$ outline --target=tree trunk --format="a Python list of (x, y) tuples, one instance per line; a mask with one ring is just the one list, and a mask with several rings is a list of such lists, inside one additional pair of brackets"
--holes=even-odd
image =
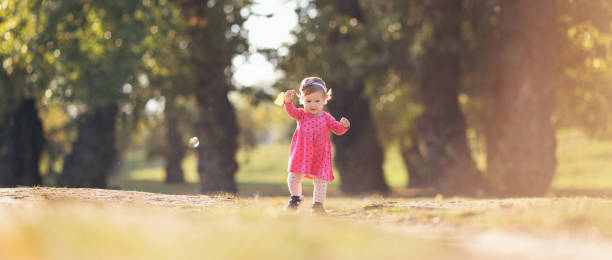
[(18, 185), (28, 186), (41, 185), (41, 178), (39, 170), (39, 161), (43, 148), (44, 141), (42, 125), (33, 99), (24, 99), (16, 109), (8, 109), (3, 126), (2, 136), (2, 140), (0, 148), (0, 187), (14, 187)]
[[(330, 111), (335, 115), (347, 117), (351, 123), (351, 129), (345, 134), (341, 136), (334, 136), (332, 140), (335, 146), (335, 155), (334, 162), (340, 174), (341, 179), (341, 183), (340, 187), (341, 191), (349, 194), (388, 192), (389, 188), (385, 182), (382, 168), (383, 160), (383, 150), (377, 138), (376, 131), (371, 116), (369, 102), (361, 96), (363, 85), (356, 87), (352, 87), (342, 88), (341, 94), (334, 96), (334, 100), (330, 102), (329, 107)], [(340, 82), (331, 86), (344, 86)]]
[(490, 85), (486, 87), (489, 95), (486, 135), (487, 149), (487, 171), (494, 180), (499, 192), (506, 196), (537, 196), (546, 194), (556, 168), (556, 160), (555, 156), (556, 142), (554, 128), (551, 123), (551, 118), (554, 102), (553, 82), (556, 68), (554, 58), (557, 54), (556, 27), (556, 7), (554, 2), (519, 0), (503, 0), (501, 4), (499, 38), (495, 39), (496, 52), (491, 56), (490, 64), (495, 64)]
[(184, 174), (181, 165), (186, 151), (185, 146), (181, 139), (181, 134), (177, 125), (178, 122), (174, 108), (173, 97), (168, 97), (165, 109), (165, 117), (167, 129), (166, 136), (167, 140), (166, 165), (166, 176), (165, 183), (184, 183)]
[(199, 112), (199, 121), (197, 124), (196, 129), (200, 143), (197, 149), (198, 153), (198, 171), (200, 178), (200, 188), (202, 193), (225, 192), (237, 193), (237, 187), (235, 181), (235, 174), (238, 168), (235, 156), (237, 149), (237, 140), (238, 130), (237, 121), (234, 109), (227, 96), (228, 92), (227, 89), (218, 87), (211, 89), (206, 93), (198, 93), (197, 97), (197, 101)]
[(200, 179), (200, 192), (205, 193), (226, 192), (237, 193), (237, 186), (235, 180), (235, 174), (238, 167), (235, 157), (237, 149), (238, 124), (234, 109), (227, 96), (230, 89), (231, 67), (231, 61), (236, 51), (236, 47), (242, 40), (237, 36), (227, 36), (232, 26), (231, 20), (236, 21), (236, 18), (228, 19), (231, 14), (227, 13), (228, 8), (239, 8), (244, 4), (239, 1), (213, 1), (209, 6), (209, 1), (185, 0), (180, 3), (185, 20), (200, 22), (191, 24), (188, 29), (190, 39), (189, 58), (195, 75), (196, 85), (193, 90), (196, 97), (199, 115), (196, 125), (196, 131), (200, 144), (197, 149), (198, 155), (198, 171)]
[(114, 164), (117, 158), (117, 152), (115, 146), (115, 131), (116, 117), (118, 109), (116, 104), (112, 103), (105, 105), (95, 107), (92, 113), (85, 114), (79, 118), (78, 125), (78, 135), (77, 139), (73, 145), (72, 152), (67, 157), (65, 161), (62, 174), (58, 178), (57, 185), (64, 187), (79, 187), (106, 188), (107, 184), (107, 177), (111, 172)]
[(399, 141), (400, 154), (407, 170), (409, 179), (408, 182), (407, 187), (414, 188), (422, 188), (431, 187), (432, 185), (431, 175), (430, 174), (425, 163), (425, 159), (419, 148), (417, 135), (412, 135), (408, 137), (401, 137)]
[[(335, 95), (328, 106), (333, 115), (347, 117), (351, 123), (351, 129), (345, 134), (341, 136), (334, 136), (332, 140), (335, 147), (335, 155), (334, 162), (339, 172), (341, 179), (340, 191), (349, 194), (372, 193), (387, 193), (390, 189), (385, 182), (382, 165), (384, 156), (383, 150), (378, 140), (368, 100), (362, 97), (362, 93), (365, 86), (363, 80), (353, 79), (353, 84), (349, 85), (345, 82), (329, 82), (332, 88), (338, 89), (341, 94)], [(334, 9), (338, 12), (356, 19), (361, 23), (365, 23), (365, 18), (357, 0), (337, 0), (332, 2)], [(329, 36), (329, 44), (340, 52), (348, 51), (346, 47), (354, 44), (353, 39), (350, 35), (338, 32)], [(330, 2), (324, 1), (317, 1), (317, 5), (323, 6)]]
[(433, 23), (434, 33), (433, 38), (426, 51), (423, 61), (423, 73), (420, 88), (424, 109), (419, 129), (426, 146), (426, 163), (432, 175), (432, 179), (438, 192), (444, 194), (452, 195), (456, 194), (471, 195), (475, 194), (481, 182), (481, 177), (472, 158), (466, 135), (466, 123), (458, 103), (458, 88), (460, 80), (460, 66), (459, 53), (461, 49), (461, 37), (460, 16), (462, 12), (462, 1), (454, 0), (434, 0), (425, 4), (425, 15), (427, 22)]

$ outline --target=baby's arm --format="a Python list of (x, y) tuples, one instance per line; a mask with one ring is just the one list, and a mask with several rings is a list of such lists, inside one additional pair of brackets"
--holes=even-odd
[(292, 99), (295, 92), (294, 90), (290, 90), (285, 93), (284, 106), (286, 113), (290, 116), (296, 120), (300, 120), (303, 116), (303, 112), (295, 107), (293, 104)]
[(342, 135), (347, 132), (350, 127), (350, 124), (347, 119), (343, 117), (340, 122), (336, 121), (330, 114), (327, 114), (327, 120), (326, 118), (328, 128), (334, 133), (337, 135)]

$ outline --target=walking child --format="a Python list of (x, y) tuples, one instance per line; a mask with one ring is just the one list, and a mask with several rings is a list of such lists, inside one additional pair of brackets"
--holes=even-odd
[(295, 94), (295, 90), (289, 90), (285, 92), (284, 101), (284, 108), (288, 115), (297, 121), (297, 126), (292, 139), (290, 150), (288, 168), (288, 185), (291, 196), (288, 206), (289, 209), (297, 209), (304, 199), (301, 182), (305, 178), (313, 179), (314, 185), (312, 212), (316, 214), (325, 214), (323, 203), (326, 197), (327, 184), (333, 181), (331, 145), (329, 134), (330, 130), (337, 135), (345, 134), (350, 127), (350, 121), (343, 116), (339, 122), (327, 112), (323, 111), (324, 106), (331, 98), (331, 91), (327, 89), (325, 82), (319, 77), (306, 77), (300, 84), (298, 97), (303, 108), (296, 108), (293, 104), (292, 99)]

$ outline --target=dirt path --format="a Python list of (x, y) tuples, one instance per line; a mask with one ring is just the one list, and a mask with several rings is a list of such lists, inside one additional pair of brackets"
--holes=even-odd
[(232, 205), (236, 203), (232, 198), (226, 197), (217, 197), (202, 195), (172, 195), (133, 191), (99, 189), (77, 188), (61, 188), (39, 187), (32, 188), (26, 187), (5, 189), (0, 189), (0, 204), (17, 204), (25, 202), (58, 201), (81, 201), (95, 203), (113, 203), (123, 205), (140, 205), (156, 207), (207, 207), (219, 205)]
[[(360, 207), (343, 210), (330, 210), (330, 218), (377, 226), (383, 229), (405, 232), (412, 236), (434, 241), (446, 241), (450, 244), (461, 249), (471, 255), (470, 259), (612, 259), (612, 241), (598, 236), (577, 235), (560, 231), (555, 233), (525, 232), (515, 232), (501, 228), (473, 228), (468, 225), (448, 223), (453, 218), (468, 218), (486, 212), (496, 211), (503, 218), (505, 212), (516, 210), (528, 210), (549, 205), (555, 202), (548, 198), (523, 200), (517, 199), (491, 200), (455, 200), (389, 201), (383, 200)], [(237, 198), (218, 196), (194, 195), (170, 195), (131, 191), (92, 189), (39, 187), (35, 188), (20, 187), (20, 188), (0, 189), (0, 206), (22, 206), (33, 205), (39, 202), (69, 201), (118, 205), (136, 205), (155, 208), (166, 208), (205, 209), (211, 207), (240, 207), (244, 201), (239, 202)], [(283, 206), (277, 205), (271, 208), (279, 208)], [(431, 212), (444, 212), (438, 215)], [(447, 211), (450, 215), (444, 215)]]
[[(434, 211), (449, 213), (448, 218), (469, 218), (487, 212), (495, 211), (503, 218), (505, 212), (524, 211), (539, 207), (548, 207), (558, 200), (547, 198), (534, 198), (530, 199), (499, 199), (487, 200), (425, 201), (399, 202), (395, 201), (369, 204), (360, 209), (332, 212), (333, 216), (376, 225), (393, 230), (399, 230), (431, 240), (447, 240), (450, 244), (460, 247), (471, 255), (470, 259), (591, 259), (612, 260), (612, 240), (598, 235), (595, 229), (591, 235), (580, 232), (557, 231), (553, 232), (543, 232), (535, 230), (525, 230), (521, 232), (491, 228), (475, 228), (464, 223), (458, 224), (445, 223), (447, 219), (442, 219), (435, 214), (426, 213)], [(377, 215), (377, 212), (398, 208), (411, 211), (398, 219), (397, 215)], [(611, 203), (606, 200), (598, 200), (602, 203)]]
[(584, 238), (564, 236), (543, 236), (520, 234), (498, 231), (487, 231), (482, 233), (466, 236), (459, 244), (470, 252), (484, 259), (549, 259), (553, 260), (560, 259), (586, 259), (607, 260), (612, 259), (612, 242), (593, 238)]

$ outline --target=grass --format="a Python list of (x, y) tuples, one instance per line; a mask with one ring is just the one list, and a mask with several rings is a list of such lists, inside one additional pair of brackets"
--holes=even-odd
[[(590, 139), (578, 131), (572, 130), (559, 131), (557, 155), (558, 165), (557, 173), (551, 185), (551, 191), (558, 195), (567, 195), (612, 196), (612, 165), (608, 162), (612, 155), (612, 141), (601, 141)], [(248, 151), (240, 151), (236, 157), (240, 165), (236, 177), (241, 196), (282, 196), (287, 194), (286, 181), (287, 153), (289, 144), (264, 144)], [(190, 194), (197, 193), (197, 186), (198, 178), (196, 166), (196, 159), (192, 151), (183, 162), (183, 166), (187, 183), (179, 185), (163, 185), (164, 173), (163, 164), (159, 162), (145, 162), (141, 153), (132, 153), (128, 154), (119, 175), (111, 178), (109, 182), (112, 187), (124, 189), (179, 194)], [(384, 166), (385, 180), (396, 194), (408, 194), (405, 188), (408, 179), (406, 171), (397, 148), (393, 146), (386, 150)], [(335, 172), (337, 180), (330, 185), (329, 192), (331, 196), (339, 194), (338, 185), (341, 180), (336, 169)], [(312, 185), (307, 181), (304, 185), (305, 194), (312, 192)], [(483, 160), (482, 149), (475, 149), (481, 165)]]
[(558, 134), (559, 146), (557, 151), (558, 165), (557, 178), (555, 178), (552, 184), (553, 188), (558, 189), (612, 189), (612, 164), (609, 163), (612, 158), (612, 142), (591, 139), (587, 138), (579, 132), (575, 131), (565, 131)]
[[(286, 179), (287, 156), (289, 144), (279, 143), (261, 145), (249, 151), (240, 151), (237, 156), (239, 167), (236, 178), (241, 195), (248, 196), (260, 195), (275, 196), (283, 195), (287, 192)], [(114, 176), (109, 180), (110, 186), (122, 189), (181, 194), (197, 193), (197, 183), (199, 178), (197, 174), (197, 161), (193, 151), (187, 155), (182, 165), (187, 183), (176, 185), (163, 183), (165, 174), (162, 161), (145, 162), (143, 154), (139, 153), (132, 153), (128, 154), (118, 176)], [(408, 179), (406, 170), (403, 165), (397, 147), (391, 147), (385, 154), (385, 163), (383, 167), (387, 184), (392, 188), (401, 189), (406, 185)], [(329, 185), (328, 193), (333, 196), (339, 194), (339, 183), (342, 179), (334, 167), (336, 180)], [(304, 193), (311, 193), (313, 187), (309, 181), (305, 181), (304, 188)]]

